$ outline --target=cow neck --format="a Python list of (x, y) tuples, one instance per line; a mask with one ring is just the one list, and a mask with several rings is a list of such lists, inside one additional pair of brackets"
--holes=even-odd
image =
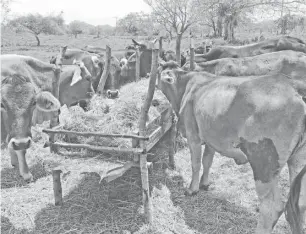
[(182, 100), (185, 92), (186, 91), (186, 87), (189, 81), (191, 80), (192, 76), (190, 76), (188, 71), (175, 71), (177, 79), (177, 95), (178, 99), (176, 105), (177, 107), (175, 111), (178, 117), (180, 109)]
[(35, 91), (38, 92), (41, 90), (48, 91), (54, 91), (53, 87), (53, 83), (56, 76), (55, 75), (55, 65), (53, 64), (46, 63), (34, 58), (30, 57), (24, 57), (23, 62), (28, 65), (25, 67), (30, 67), (33, 73), (35, 71), (36, 76), (31, 76), (31, 81), (35, 88)]

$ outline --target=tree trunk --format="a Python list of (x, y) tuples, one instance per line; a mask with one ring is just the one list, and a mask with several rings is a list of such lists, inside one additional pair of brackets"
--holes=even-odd
[(228, 19), (225, 19), (224, 32), (224, 40), (227, 40), (228, 38), (228, 37), (229, 31), (228, 33), (229, 24)]
[(39, 39), (37, 34), (35, 34), (35, 37), (37, 41), (37, 46), (40, 46), (40, 39)]
[(217, 22), (217, 35), (218, 37), (222, 37), (222, 29), (223, 31), (222, 22), (222, 17), (219, 16)]
[(212, 20), (212, 24), (213, 32), (214, 30), (213, 36), (216, 37), (217, 33), (216, 25), (213, 19)]
[(177, 34), (176, 45), (176, 60), (180, 67), (181, 63), (181, 55), (180, 50), (181, 44), (182, 34), (181, 32)]

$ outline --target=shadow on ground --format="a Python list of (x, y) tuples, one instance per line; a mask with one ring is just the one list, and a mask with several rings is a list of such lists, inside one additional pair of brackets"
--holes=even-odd
[[(11, 166), (12, 167), (2, 169), (1, 172), (1, 189), (4, 189), (16, 187), (22, 187), (28, 185), (19, 174), (19, 172), (18, 167), (15, 168)], [(29, 169), (32, 174), (34, 178), (34, 182), (39, 179), (47, 176), (51, 174), (51, 168), (55, 167), (59, 165), (59, 163), (51, 160), (45, 160), (43, 161), (39, 161), (32, 165)]]
[[(191, 197), (183, 196), (184, 190), (185, 178), (177, 171), (169, 169), (167, 155), (168, 151), (166, 143), (162, 142), (150, 152), (148, 161), (154, 161), (154, 168), (150, 171), (149, 178), (154, 214), (154, 222), (152, 226), (145, 225), (143, 210), (140, 172), (138, 168), (133, 168), (123, 176), (109, 183), (104, 181), (100, 182), (100, 176), (94, 172), (84, 173), (82, 178), (76, 186), (63, 198), (64, 204), (60, 207), (51, 204), (37, 213), (34, 222), (34, 230), (28, 231), (15, 229), (7, 218), (2, 218), (3, 233), (102, 233), (106, 234), (121, 233), (201, 233), (209, 234), (216, 233), (252, 233), (256, 225), (256, 219), (252, 213), (243, 208), (229, 202), (220, 194), (216, 195), (209, 192), (201, 191), (198, 195)], [(34, 177), (40, 177), (48, 175), (47, 171), (43, 170), (39, 164), (35, 164), (30, 171), (41, 171), (40, 175), (34, 173)], [(12, 177), (9, 181), (2, 178), (1, 187), (5, 188), (12, 187)], [(23, 186), (18, 181), (16, 185)], [(3, 175), (9, 172), (4, 170)]]

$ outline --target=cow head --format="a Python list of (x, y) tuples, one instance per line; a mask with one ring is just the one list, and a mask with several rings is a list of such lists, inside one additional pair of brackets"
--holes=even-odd
[(90, 73), (82, 61), (78, 61), (74, 60), (73, 63), (74, 65), (78, 65), (79, 67), (80, 68), (75, 70), (71, 81), (70, 86), (72, 86), (81, 80), (84, 79), (88, 80), (90, 82), (92, 81), (92, 77)]
[(1, 135), (6, 138), (12, 159), (12, 164), (16, 164), (18, 155), (20, 175), (27, 181), (33, 178), (28, 169), (25, 159), (26, 150), (31, 146), (31, 136), (32, 116), (35, 108), (41, 111), (48, 112), (58, 111), (60, 108), (60, 103), (50, 92), (38, 90), (37, 86), (33, 85), (28, 77), (15, 74), (14, 75), (3, 77), (1, 83), (1, 126), (5, 128), (1, 130), (2, 134)]
[(171, 61), (169, 62), (160, 62), (160, 66), (158, 69), (158, 78), (156, 84), (157, 88), (158, 88), (163, 92), (170, 102), (176, 113), (179, 113), (180, 103), (182, 97), (180, 84), (181, 72), (184, 72), (180, 67), (175, 61)]

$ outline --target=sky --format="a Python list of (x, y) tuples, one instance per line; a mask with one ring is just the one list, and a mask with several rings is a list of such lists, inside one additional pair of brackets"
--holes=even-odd
[(12, 0), (14, 1), (11, 5), (11, 16), (20, 15), (31, 13), (39, 13), (43, 15), (53, 13), (57, 14), (63, 11), (63, 15), (67, 24), (74, 20), (78, 20), (86, 22), (90, 24), (97, 25), (101, 25), (108, 24), (115, 27), (116, 21), (116, 17), (122, 17), (126, 15), (131, 12), (138, 12), (142, 11), (146, 13), (150, 12), (150, 7), (142, 0), (47, 0)]

